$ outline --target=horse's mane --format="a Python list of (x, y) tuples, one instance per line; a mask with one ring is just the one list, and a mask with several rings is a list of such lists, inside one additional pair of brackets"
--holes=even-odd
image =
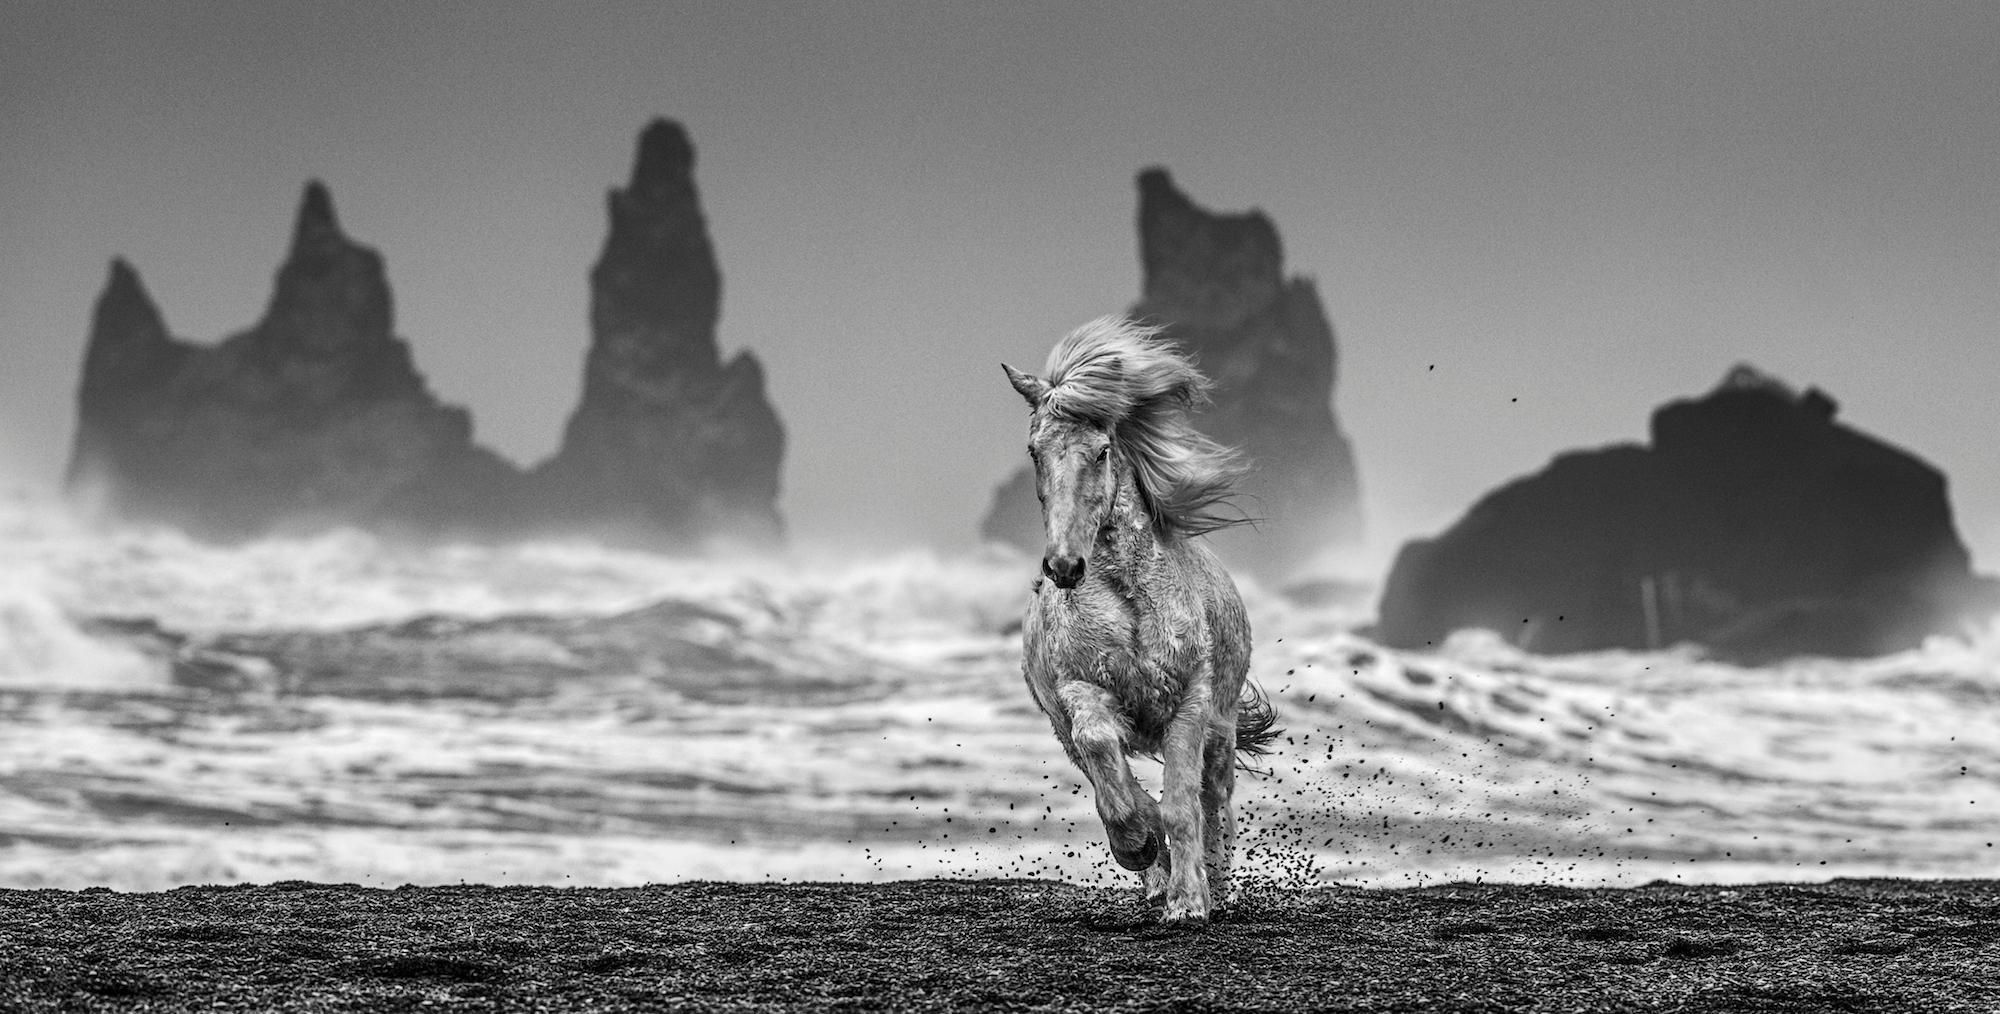
[(1243, 523), (1248, 518), (1217, 513), (1237, 491), (1236, 484), (1246, 470), (1236, 453), (1195, 430), (1190, 413), (1207, 403), (1212, 384), (1171, 342), (1160, 337), (1161, 327), (1144, 325), (1116, 315), (1091, 320), (1061, 339), (1051, 351), (1044, 371), (1049, 388), (1041, 403), (1047, 410), (1108, 426), (1118, 451), (1132, 463), (1141, 495), (1156, 528), (1165, 535), (1193, 536)]

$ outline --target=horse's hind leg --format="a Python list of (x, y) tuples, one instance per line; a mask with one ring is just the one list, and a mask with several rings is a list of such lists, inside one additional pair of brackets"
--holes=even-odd
[(1209, 736), (1209, 703), (1205, 680), (1192, 687), (1168, 725), (1163, 742), (1163, 785), (1161, 811), (1170, 853), (1166, 902), (1162, 917), (1166, 923), (1206, 923), (1210, 910), (1206, 863), (1204, 796), (1205, 749)]
[(1236, 901), (1236, 890), (1231, 881), (1231, 869), (1236, 833), (1232, 802), (1236, 765), (1234, 727), (1224, 732), (1211, 731), (1205, 745), (1202, 793), (1207, 866), (1211, 892), (1218, 895), (1216, 901), (1222, 906)]
[(1097, 811), (1104, 824), (1114, 859), (1127, 870), (1142, 871), (1153, 866), (1160, 850), (1160, 819), (1158, 806), (1134, 778), (1126, 758), (1127, 723), (1108, 691), (1092, 684), (1076, 681), (1064, 683), (1056, 690), (1070, 721), (1069, 753), (1092, 783)]

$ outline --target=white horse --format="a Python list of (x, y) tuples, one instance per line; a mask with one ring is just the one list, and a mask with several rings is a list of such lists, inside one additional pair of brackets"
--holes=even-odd
[[(1115, 861), (1142, 874), (1147, 896), (1168, 924), (1202, 925), (1227, 894), (1235, 828), (1231, 804), (1238, 753), (1261, 755), (1278, 735), (1270, 702), (1247, 678), (1251, 631), (1238, 590), (1215, 556), (1196, 536), (1236, 522), (1217, 513), (1242, 471), (1232, 452), (1194, 430), (1188, 417), (1207, 397), (1210, 382), (1154, 328), (1107, 316), (1079, 327), (1053, 347), (1043, 378), (1002, 367), (1032, 410), (1028, 442), (1047, 536), (1041, 569), (1023, 624), (1025, 681), (1068, 756), (1088, 776)], [(1164, 766), (1162, 796), (1157, 803), (1135, 780), (1125, 756), (1133, 752), (1161, 757)]]

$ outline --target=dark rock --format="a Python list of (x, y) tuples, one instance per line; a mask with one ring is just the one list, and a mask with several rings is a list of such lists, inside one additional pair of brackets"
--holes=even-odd
[(1395, 560), (1381, 601), (1378, 637), (1402, 648), (1433, 645), (1458, 628), (1491, 628), (1527, 649), (1551, 653), (1695, 643), (1722, 658), (1756, 663), (1796, 655), (1862, 657), (1913, 647), (1930, 633), (1951, 631), (1974, 614), (2000, 605), (1993, 581), (1972, 575), (1967, 551), (1954, 530), (1943, 474), (1914, 456), (1834, 421), (1835, 402), (1817, 389), (1801, 395), (1748, 367), (1739, 366), (1708, 396), (1670, 403), (1653, 413), (1650, 446), (1622, 445), (1559, 455), (1543, 471), (1490, 492), (1442, 536), (1406, 543)]
[[(1242, 451), (1253, 465), (1238, 506), (1259, 523), (1208, 536), (1229, 562), (1267, 579), (1288, 578), (1320, 551), (1358, 540), (1361, 525), (1358, 484), (1352, 450), (1333, 413), (1330, 401), (1338, 372), (1334, 336), (1311, 280), (1284, 277), (1282, 247), (1276, 229), (1263, 213), (1215, 214), (1198, 207), (1175, 186), (1165, 170), (1154, 167), (1139, 174), (1139, 230), (1144, 292), (1131, 315), (1168, 326), (1166, 335), (1194, 354), (1203, 371), (1216, 382), (1213, 404), (1198, 421), (1205, 433)], [(999, 491), (981, 529), (985, 537), (1039, 551), (1043, 535), (1029, 468), (1024, 465)]]
[(1023, 466), (1015, 471), (996, 491), (994, 501), (982, 525), (982, 536), (987, 539), (1039, 552), (1045, 537), (1039, 505), (1036, 500), (1035, 475), (1031, 466)]
[(471, 443), (471, 423), (465, 410), (440, 404), (415, 371), (407, 344), (392, 333), (392, 302), (379, 254), (343, 235), (325, 187), (314, 181), (304, 192), (290, 248), (263, 319), (250, 329), (206, 348), (172, 338), (131, 266), (116, 260), (94, 318), (80, 388), (79, 426), (68, 473), (68, 490), (108, 518), (169, 523), (201, 537), (228, 540), (390, 519), (384, 512), (394, 496), (436, 474), (505, 464)]
[(779, 535), (775, 501), (783, 438), (756, 360), (746, 352), (722, 364), (714, 341), (721, 283), (692, 182), (693, 150), (681, 128), (662, 119), (645, 128), (630, 186), (610, 193), (611, 230), (593, 275), (592, 340), (582, 397), (557, 456), (529, 474), (473, 442), (469, 413), (438, 402), (414, 367), (408, 345), (393, 333), (392, 302), (380, 255), (343, 234), (325, 186), (308, 184), (265, 317), (252, 329), (208, 347), (175, 340), (129, 264), (116, 260), (97, 307), (80, 386), (80, 419), (66, 484), (71, 496), (103, 519), (170, 523), (200, 537), (229, 541), (354, 524), (398, 535), (491, 538), (543, 533), (590, 534), (661, 548), (682, 548), (718, 536), (764, 542)]
[(539, 484), (558, 516), (588, 518), (595, 533), (616, 539), (684, 541), (716, 534), (758, 543), (776, 541), (783, 530), (775, 505), (784, 441), (782, 426), (765, 394), (762, 367), (747, 350), (722, 363), (716, 340), (721, 280), (693, 183), (694, 149), (679, 124), (657, 119), (644, 129), (630, 184), (609, 194), (610, 231), (592, 275), (591, 340), (581, 402), (570, 418), (558, 453), (538, 470)]

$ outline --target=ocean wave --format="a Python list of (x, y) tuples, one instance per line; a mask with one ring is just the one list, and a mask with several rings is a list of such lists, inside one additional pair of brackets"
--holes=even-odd
[(32, 568), (10, 568), (0, 572), (0, 687), (39, 687), (90, 690), (151, 690), (164, 688), (168, 683), (167, 668), (129, 645), (89, 634), (47, 591), (42, 575)]
[[(1018, 622), (1035, 562), (1008, 551), (700, 561), (572, 543), (409, 548), (350, 532), (216, 548), (164, 531), (87, 532), (52, 516), (0, 511), (0, 831), (0, 882), (29, 883), (52, 854), (94, 871), (136, 862), (130, 885), (219, 875), (199, 857), (228, 855), (238, 877), (454, 876), (497, 882), (559, 869), (554, 856), (602, 855), (613, 878), (707, 876), (786, 870), (862, 878), (929, 874), (1111, 877), (1088, 793), (1020, 685)], [(1536, 657), (1489, 633), (1461, 633), (1431, 653), (1393, 650), (1363, 637), (1366, 590), (1335, 583), (1278, 590), (1243, 581), (1256, 635), (1252, 674), (1273, 695), (1284, 731), (1269, 778), (1242, 780), (1245, 870), (1294, 882), (1402, 883), (1477, 876), (1589, 883), (1821, 873), (1990, 871), (1999, 832), (1983, 790), (1999, 777), (2000, 623), (1886, 658), (1737, 668), (1683, 650)], [(401, 844), (329, 850), (332, 840)]]
[(429, 615), (488, 618), (510, 615), (610, 615), (670, 600), (701, 604), (751, 620), (776, 613), (830, 636), (875, 643), (995, 632), (1017, 617), (1032, 570), (1015, 557), (999, 551), (948, 558), (922, 548), (865, 559), (758, 557), (707, 559), (611, 548), (578, 541), (409, 546), (348, 529), (309, 537), (265, 539), (234, 546), (207, 545), (168, 529), (127, 528), (101, 532), (78, 527), (53, 508), (28, 513), (18, 506), (0, 512), (0, 565), (42, 574), (44, 592), (64, 609), (78, 615), (148, 617), (171, 629), (192, 632), (330, 629), (394, 622)]

